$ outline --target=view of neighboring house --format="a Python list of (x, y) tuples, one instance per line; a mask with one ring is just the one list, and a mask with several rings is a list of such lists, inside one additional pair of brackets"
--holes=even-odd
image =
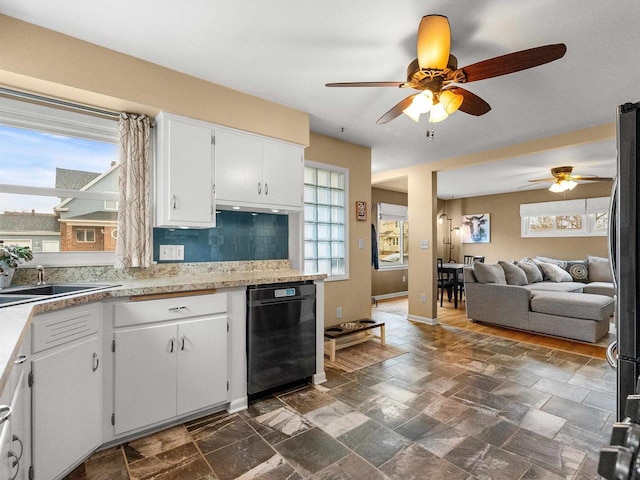
[[(0, 236), (5, 242), (28, 246), (35, 252), (80, 251), (115, 251), (117, 232), (117, 213), (118, 205), (116, 201), (93, 200), (69, 197), (60, 199), (61, 203), (56, 206), (53, 213), (19, 212), (5, 212), (0, 215)], [(101, 174), (94, 172), (56, 168), (56, 188), (89, 192), (117, 192), (118, 184), (117, 164), (114, 162), (109, 170)]]
[(35, 210), (29, 212), (5, 212), (0, 215), (0, 237), (8, 244), (16, 244), (22, 246), (28, 246), (35, 252), (55, 252), (60, 251), (60, 229), (58, 219), (56, 215), (52, 213), (36, 213)]

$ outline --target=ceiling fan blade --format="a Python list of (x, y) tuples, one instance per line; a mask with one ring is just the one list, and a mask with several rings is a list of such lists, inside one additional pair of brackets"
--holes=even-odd
[(528, 182), (532, 183), (549, 182), (554, 182), (558, 180), (554, 177), (550, 177), (552, 178), (536, 179), (532, 180), (528, 180)]
[(341, 82), (337, 83), (328, 83), (324, 85), (327, 87), (401, 87), (407, 82)]
[(491, 106), (481, 98), (475, 94), (461, 87), (454, 86), (443, 89), (463, 96), (464, 100), (459, 108), (459, 110), (470, 115), (479, 116), (486, 114), (491, 110)]
[(538, 66), (562, 58), (566, 52), (566, 45), (561, 43), (532, 48), (485, 60), (462, 68), (466, 78), (466, 82), (471, 82), (491, 78), (516, 72)]
[(584, 175), (571, 175), (570, 178), (571, 180), (580, 181), (612, 181), (613, 179), (614, 178), (608, 177), (603, 177)]
[(378, 119), (377, 124), (383, 124), (387, 123), (402, 114), (405, 109), (412, 103), (414, 97), (420, 94), (414, 94), (407, 97), (397, 104), (387, 112), (383, 116)]
[(421, 69), (438, 69), (442, 70), (446, 68), (448, 63), (449, 58), (451, 37), (450, 32), (450, 26), (446, 16), (436, 15), (427, 15), (422, 18), (419, 27), (417, 39), (417, 53), (418, 63)]

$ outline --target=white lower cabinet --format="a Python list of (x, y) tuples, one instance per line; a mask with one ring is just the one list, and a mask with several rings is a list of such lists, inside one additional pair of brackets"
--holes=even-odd
[[(114, 386), (115, 390), (114, 409), (114, 427), (116, 436), (169, 420), (186, 414), (218, 405), (227, 401), (227, 336), (226, 293), (200, 296), (127, 303), (116, 307), (116, 326), (123, 326), (114, 330)], [(146, 325), (154, 320), (156, 324)]]
[(32, 389), (33, 459), (34, 476), (35, 480), (44, 480), (57, 478), (79, 462), (100, 445), (102, 437), (101, 427), (102, 403), (102, 344), (98, 334), (102, 320), (100, 303), (86, 306), (75, 307), (50, 314), (35, 317), (32, 330), (34, 351), (31, 364), (33, 377)]

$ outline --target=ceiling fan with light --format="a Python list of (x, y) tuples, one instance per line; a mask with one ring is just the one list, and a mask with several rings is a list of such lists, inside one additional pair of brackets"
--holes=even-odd
[(529, 180), (530, 183), (553, 182), (549, 190), (555, 193), (561, 193), (567, 190), (571, 190), (576, 187), (579, 181), (610, 181), (614, 179), (607, 177), (600, 177), (593, 175), (572, 175), (573, 167), (571, 166), (562, 166), (553, 168), (551, 170), (552, 177), (540, 179)]
[(479, 116), (491, 111), (490, 105), (472, 92), (452, 84), (459, 83), (467, 83), (508, 74), (545, 64), (563, 57), (567, 47), (562, 43), (537, 47), (508, 54), (482, 61), (462, 68), (458, 68), (456, 56), (450, 54), (451, 33), (447, 17), (439, 15), (426, 15), (420, 22), (417, 39), (417, 59), (410, 63), (407, 69), (407, 81), (400, 81), (327, 83), (326, 87), (389, 87), (410, 88), (420, 91), (405, 98), (382, 116), (376, 123), (381, 124), (389, 122), (404, 113), (418, 123), (421, 114), (429, 113), (429, 121), (433, 123), (441, 121), (458, 110), (471, 115)]

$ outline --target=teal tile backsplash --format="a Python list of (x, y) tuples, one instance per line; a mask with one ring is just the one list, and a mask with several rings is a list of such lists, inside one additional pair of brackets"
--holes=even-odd
[(218, 211), (216, 221), (216, 228), (208, 229), (178, 229), (154, 228), (153, 235), (153, 259), (159, 263), (170, 263), (159, 259), (159, 245), (184, 245), (184, 262), (248, 261), (253, 260), (271, 260), (288, 259), (288, 217), (285, 215), (231, 211)]

